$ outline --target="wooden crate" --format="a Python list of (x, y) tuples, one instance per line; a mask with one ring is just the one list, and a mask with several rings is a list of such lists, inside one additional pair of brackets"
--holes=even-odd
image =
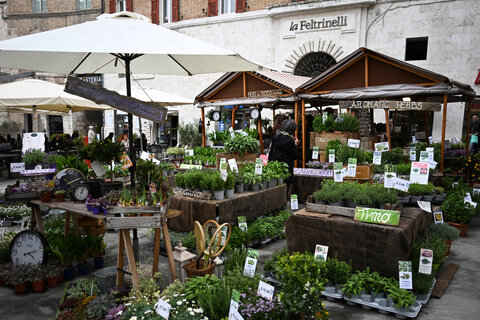
[(319, 133), (311, 132), (310, 135), (310, 148), (313, 149), (313, 147), (318, 147), (323, 150), (327, 148), (328, 141), (337, 139), (341, 141), (343, 143), (347, 143), (347, 142), (349, 138), (358, 139), (360, 134), (356, 133), (345, 132), (337, 133), (329, 133), (331, 132), (323, 133)]
[(251, 153), (245, 154), (242, 156), (238, 155), (240, 154), (221, 153), (217, 153), (216, 156), (216, 168), (218, 169), (220, 165), (220, 159), (225, 157), (228, 163), (229, 158), (230, 159), (231, 159), (235, 158), (238, 167), (240, 162), (255, 162), (257, 157), (257, 153)]

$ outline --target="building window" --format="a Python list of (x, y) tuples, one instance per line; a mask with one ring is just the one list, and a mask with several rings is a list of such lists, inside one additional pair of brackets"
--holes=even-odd
[(82, 10), (91, 9), (91, 0), (77, 0), (77, 8), (78, 10)]
[(32, 5), (33, 9), (33, 13), (39, 13), (46, 12), (47, 10), (46, 4), (46, 0), (31, 0), (33, 1)]
[(219, 3), (219, 12), (223, 14), (234, 13), (236, 12), (236, 0), (220, 0)]
[(427, 58), (428, 41), (428, 37), (418, 37), (416, 38), (408, 38), (407, 37), (406, 42), (405, 61), (418, 60), (426, 60)]
[(127, 11), (126, 2), (126, 0), (116, 0), (116, 11), (119, 12), (123, 11)]
[(294, 75), (310, 77), (314, 77), (320, 74), (327, 69), (332, 66), (336, 63), (335, 59), (330, 55), (324, 52), (310, 52), (299, 60), (296, 66), (295, 65)]
[(172, 22), (172, 0), (162, 0), (162, 22), (165, 23)]

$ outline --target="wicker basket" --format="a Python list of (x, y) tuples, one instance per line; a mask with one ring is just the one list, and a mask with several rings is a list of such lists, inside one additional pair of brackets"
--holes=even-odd
[[(197, 260), (193, 260), (193, 261), (183, 266), (183, 267), (186, 271), (188, 278), (193, 278), (199, 276), (204, 276), (208, 274), (210, 274), (210, 275), (214, 273), (214, 268), (216, 264), (213, 262), (208, 268), (204, 269), (198, 269), (196, 268), (196, 264)], [(204, 260), (202, 259), (198, 265), (203, 266)]]

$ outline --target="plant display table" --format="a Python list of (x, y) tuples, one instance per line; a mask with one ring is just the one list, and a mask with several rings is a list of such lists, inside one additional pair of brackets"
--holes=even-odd
[[(160, 249), (160, 235), (163, 230), (168, 260), (172, 279), (172, 283), (176, 278), (176, 272), (167, 224), (163, 223), (156, 207), (157, 215), (149, 217), (108, 217), (102, 214), (98, 215), (94, 215), (86, 209), (85, 203), (76, 203), (71, 201), (59, 202), (42, 202), (38, 200), (29, 202), (32, 208), (32, 226), (36, 226), (41, 233), (45, 234), (43, 223), (39, 206), (41, 205), (53, 209), (66, 210), (65, 235), (68, 235), (69, 229), (70, 215), (72, 216), (75, 232), (79, 233), (79, 218), (85, 217), (102, 220), (106, 220), (108, 227), (119, 227), (119, 237), (117, 255), (117, 268), (120, 269), (117, 273), (117, 286), (121, 286), (123, 282), (124, 272), (122, 271), (124, 266), (124, 254), (126, 250), (129, 267), (132, 277), (133, 286), (136, 290), (140, 290), (139, 281), (130, 233), (130, 228), (155, 228), (155, 234), (154, 257), (152, 273), (155, 274), (158, 270), (158, 260)], [(148, 213), (152, 212), (151, 207), (116, 207), (112, 213), (120, 213), (136, 211), (140, 213), (144, 212)], [(182, 211), (169, 209), (166, 215), (166, 220), (175, 218), (182, 215)]]
[(352, 218), (336, 215), (308, 212), (304, 209), (298, 211), (287, 220), (286, 224), (287, 246), (289, 252), (297, 251), (301, 252), (308, 251), (313, 252), (316, 244), (327, 245), (332, 256), (337, 252), (340, 260), (351, 261), (354, 269), (364, 270), (369, 265), (372, 271), (376, 271), (385, 276), (398, 277), (398, 260), (408, 260), (414, 243), (418, 236), (424, 234), (432, 222), (432, 215), (417, 208), (404, 208), (398, 226), (390, 226), (357, 222)]
[(169, 229), (179, 232), (188, 232), (193, 230), (194, 222), (198, 221), (202, 224), (209, 220), (216, 220), (217, 216), (220, 224), (227, 222), (230, 223), (237, 223), (237, 216), (245, 216), (248, 220), (256, 218), (281, 207), (287, 203), (286, 194), (286, 183), (269, 189), (261, 190), (257, 192), (251, 192), (235, 193), (234, 198), (222, 200), (203, 200), (185, 196), (175, 195), (172, 199), (170, 208), (180, 210), (184, 213), (180, 218), (169, 221)]
[[(291, 194), (297, 194), (299, 203), (306, 203), (308, 196), (313, 194), (315, 190), (321, 189), (321, 185), (324, 179), (333, 179), (333, 170), (306, 169), (299, 169), (295, 168), (294, 171), (293, 180), (291, 188)], [(309, 170), (315, 173), (315, 170), (321, 173), (324, 172), (324, 175), (318, 175), (310, 174), (308, 170)], [(327, 171), (332, 172), (331, 176), (327, 175)]]

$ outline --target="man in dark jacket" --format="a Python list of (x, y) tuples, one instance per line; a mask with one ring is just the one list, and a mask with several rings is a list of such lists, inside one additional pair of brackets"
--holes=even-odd
[(471, 136), (476, 136), (476, 141), (478, 142), (471, 142), (471, 148), (473, 152), (473, 153), (477, 153), (479, 150), (479, 142), (480, 124), (478, 116), (475, 113), (472, 117), (472, 122), (471, 131), (470, 129)]
[(282, 131), (278, 134), (273, 137), (269, 154), (268, 161), (278, 161), (286, 163), (288, 166), (291, 176), (286, 180), (287, 184), (287, 196), (288, 196), (290, 189), (291, 184), (293, 180), (293, 176), (294, 160), (298, 159), (297, 145), (299, 144), (299, 140), (294, 137), (294, 134), (297, 128), (297, 124), (293, 120), (289, 119), (284, 121), (282, 127)]

